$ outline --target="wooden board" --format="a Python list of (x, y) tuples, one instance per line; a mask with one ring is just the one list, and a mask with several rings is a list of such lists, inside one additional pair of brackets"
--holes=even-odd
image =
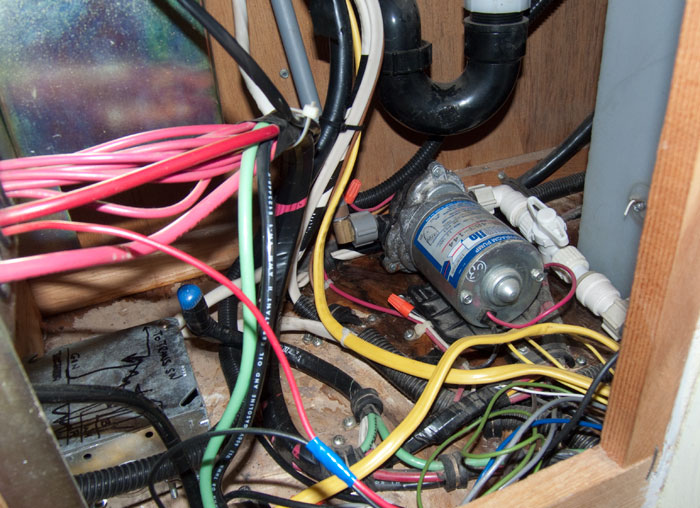
[[(593, 110), (598, 76), (606, 7), (606, 0), (564, 1), (534, 31), (528, 41), (528, 50), (515, 92), (507, 105), (491, 120), (482, 127), (464, 135), (449, 138), (438, 158), (447, 167), (454, 169), (477, 165), (539, 151), (557, 145)], [(392, 121), (375, 101), (366, 119), (366, 132), (358, 161), (357, 175), (368, 187), (386, 178), (404, 164), (425, 138)], [(464, 12), (460, 1), (440, 2), (439, 9), (433, 1), (419, 0), (423, 38), (433, 43), (433, 63), (430, 76), (439, 81), (451, 81), (463, 71)], [(249, 2), (249, 13), (252, 54), (291, 103), (298, 106), (292, 80), (280, 78), (280, 70), (288, 68), (271, 9), (268, 2)], [(213, 41), (212, 49), (224, 117), (229, 123), (258, 116), (243, 88), (237, 67), (217, 43)], [(309, 13), (305, 1), (295, 0), (294, 4), (321, 100), (325, 97), (328, 69), (326, 41), (313, 38)], [(207, 0), (206, 8), (233, 31), (233, 19), (230, 0)]]
[(652, 459), (647, 459), (627, 467), (622, 467), (615, 463), (599, 446), (572, 458), (549, 467), (514, 484), (503, 490), (476, 500), (469, 504), (470, 508), (496, 507), (501, 508), (543, 508), (547, 507), (570, 508), (636, 508), (643, 504), (645, 495), (646, 479)]

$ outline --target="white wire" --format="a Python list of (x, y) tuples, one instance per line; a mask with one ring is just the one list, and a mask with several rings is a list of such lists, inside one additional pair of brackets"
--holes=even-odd
[[(248, 21), (247, 0), (232, 0), (232, 4), (234, 19), (235, 37), (239, 44), (246, 52), (250, 53), (250, 45), (248, 27)], [(262, 91), (244, 71), (239, 69), (243, 78), (245, 85), (260, 111), (264, 116), (275, 110), (274, 106), (270, 102)]]
[[(369, 105), (379, 73), (383, 51), (383, 28), (381, 10), (377, 0), (355, 0), (360, 20), (363, 47), (367, 52), (367, 61), (363, 77), (352, 105), (346, 115), (345, 122), (349, 125), (361, 125)], [(329, 154), (311, 190), (305, 211), (301, 231), (305, 231), (316, 208), (326, 204), (330, 195), (330, 191), (326, 192), (326, 188), (329, 181), (338, 165), (344, 158), (354, 134), (350, 129), (340, 133)], [(297, 301), (300, 295), (300, 291), (296, 283), (297, 265), (304, 252), (297, 252), (292, 267), (292, 276), (290, 280), (289, 293), (293, 302)]]
[(516, 391), (531, 394), (540, 396), (559, 397), (569, 397), (582, 398), (585, 396), (582, 394), (578, 394), (557, 392), (539, 391), (523, 387), (513, 387), (512, 389)]
[(369, 428), (369, 418), (366, 414), (361, 420), (358, 430), (358, 447), (361, 446), (368, 434)]
[(331, 253), (331, 257), (336, 260), (347, 261), (357, 259), (365, 256), (365, 254), (360, 252), (347, 249), (340, 249)]

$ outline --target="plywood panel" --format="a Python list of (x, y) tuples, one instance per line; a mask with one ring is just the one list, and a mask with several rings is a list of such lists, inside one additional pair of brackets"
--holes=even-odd
[[(467, 134), (450, 138), (438, 159), (451, 168), (462, 168), (538, 151), (556, 145), (588, 115), (594, 106), (606, 7), (606, 0), (564, 1), (534, 31), (528, 41), (528, 50), (516, 91), (505, 108), (484, 126)], [(385, 178), (403, 164), (425, 139), (391, 120), (375, 101), (366, 120), (366, 132), (358, 163), (358, 174), (369, 186)], [(455, 1), (437, 3), (426, 0), (418, 0), (422, 16), (423, 38), (432, 42), (434, 58), (431, 74), (435, 80), (449, 81), (457, 77), (463, 69), (463, 2)], [(287, 65), (269, 4), (265, 2), (249, 2), (251, 52), (289, 100), (298, 105), (291, 80), (281, 78), (279, 71)], [(236, 66), (214, 41), (213, 52), (224, 116), (229, 121), (239, 121), (257, 115), (246, 98)], [(295, 5), (321, 98), (325, 97), (328, 67), (324, 39), (313, 39), (309, 15), (304, 1), (296, 0)], [(232, 30), (233, 24), (230, 0), (207, 0), (206, 7)]]

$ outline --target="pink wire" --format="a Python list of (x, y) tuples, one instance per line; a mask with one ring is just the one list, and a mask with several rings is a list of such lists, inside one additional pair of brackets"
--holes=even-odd
[[(49, 187), (59, 185), (69, 185), (87, 182), (98, 182), (125, 174), (138, 168), (138, 166), (121, 166), (115, 165), (114, 168), (90, 166), (71, 166), (32, 170), (14, 170), (0, 173), (0, 179), (3, 183), (3, 187), (6, 191), (15, 190), (22, 190), (37, 187), (36, 181), (42, 181), (42, 187)], [(176, 183), (187, 183), (204, 179), (210, 179), (228, 172), (240, 164), (240, 153), (233, 156), (221, 158), (217, 160), (196, 166), (188, 170), (153, 182), (169, 184)], [(60, 180), (55, 178), (60, 176)]]
[[(61, 251), (8, 260), (0, 262), (0, 280), (8, 282), (101, 265), (118, 263), (154, 252), (140, 243), (132, 243), (115, 246), (100, 246), (73, 250)], [(185, 233), (190, 230), (238, 190), (239, 176), (236, 172), (222, 183), (187, 212), (154, 234), (150, 238), (161, 243), (170, 244)]]
[[(401, 318), (405, 317), (393, 309), (373, 304), (349, 294), (340, 289), (331, 282), (327, 285), (331, 290), (340, 296), (352, 302), (370, 309)], [(326, 274), (324, 274), (325, 280), (330, 280)]]
[(173, 174), (205, 161), (275, 137), (279, 132), (279, 127), (272, 125), (209, 144), (119, 176), (72, 191), (60, 196), (19, 204), (0, 210), (0, 227), (23, 221), (31, 220), (42, 216), (77, 207), (110, 196)]
[(91, 152), (107, 152), (119, 150), (146, 143), (180, 137), (200, 136), (205, 137), (214, 133), (224, 135), (232, 135), (247, 131), (256, 125), (254, 122), (245, 122), (238, 124), (210, 124), (172, 127), (147, 131), (126, 136), (91, 147), (85, 150)]
[(371, 212), (379, 210), (391, 202), (395, 195), (396, 194), (393, 194), (387, 198), (383, 201), (377, 205), (373, 207), (367, 209), (363, 209), (358, 207), (352, 203), (349, 205), (353, 210), (358, 211), (366, 211)]
[(501, 326), (514, 329), (522, 329), (533, 325), (555, 312), (571, 300), (575, 294), (577, 286), (576, 276), (571, 269), (564, 265), (559, 263), (549, 263), (544, 265), (545, 269), (552, 268), (558, 268), (563, 270), (568, 273), (571, 281), (571, 288), (565, 297), (555, 305), (543, 312), (525, 324), (516, 324), (503, 321), (499, 319), (489, 311), (486, 314), (493, 322)]
[[(181, 201), (168, 206), (155, 208), (134, 207), (99, 201), (92, 205), (99, 212), (120, 216), (139, 219), (151, 219), (171, 217), (187, 210), (196, 203), (208, 186), (211, 180), (200, 180)], [(32, 189), (21, 191), (11, 191), (7, 192), (8, 197), (13, 198), (27, 198), (38, 199), (63, 194), (63, 192), (49, 189)]]
[(202, 261), (172, 246), (166, 245), (134, 232), (111, 226), (86, 223), (62, 221), (38, 221), (5, 227), (2, 232), (7, 236), (32, 231), (51, 229), (55, 229), (113, 235), (130, 240), (134, 243), (144, 244), (151, 251), (158, 250), (187, 263), (201, 271), (229, 289), (252, 313), (266, 335), (278, 359), (289, 384), (293, 399), (303, 427), (309, 439), (314, 439), (315, 433), (309, 420), (292, 370), (276, 335), (260, 311), (255, 305), (233, 282), (216, 270)]

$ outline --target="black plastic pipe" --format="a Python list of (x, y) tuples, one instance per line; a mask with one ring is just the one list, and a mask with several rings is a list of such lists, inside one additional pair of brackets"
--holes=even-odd
[(411, 129), (430, 135), (446, 136), (462, 133), (481, 125), (497, 112), (511, 94), (518, 76), (528, 33), (528, 20), (519, 14), (492, 15), (475, 21), (473, 15), (465, 20), (465, 54), (469, 61), (463, 73), (454, 81), (447, 83), (436, 83), (424, 72), (432, 60), (430, 44), (422, 40), (419, 10), (414, 0), (385, 0), (380, 3), (383, 17), (385, 38), (384, 60), (381, 77), (378, 84), (379, 96), (384, 107), (394, 118)]
[(586, 145), (590, 142), (591, 136), (593, 114), (591, 114), (558, 146), (544, 158), (538, 162), (535, 166), (519, 177), (517, 180), (520, 184), (528, 188), (534, 187), (542, 182), (558, 170)]

